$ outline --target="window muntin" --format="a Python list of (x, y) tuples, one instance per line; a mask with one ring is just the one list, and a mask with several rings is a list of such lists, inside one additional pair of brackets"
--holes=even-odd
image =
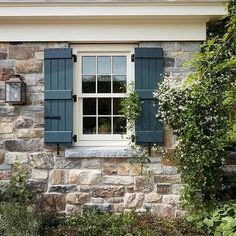
[(82, 135), (121, 135), (126, 134), (126, 118), (120, 114), (120, 102), (122, 97), (125, 97), (126, 93), (127, 77), (127, 55), (115, 55), (111, 54), (103, 55), (96, 54), (88, 56), (83, 54), (81, 57), (81, 62), (82, 94), (81, 93), (82, 101)]

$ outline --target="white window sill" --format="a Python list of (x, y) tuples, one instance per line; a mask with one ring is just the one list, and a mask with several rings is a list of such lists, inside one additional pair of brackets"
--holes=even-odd
[(74, 147), (66, 148), (65, 151), (65, 157), (68, 158), (123, 158), (132, 157), (134, 154), (135, 153), (126, 146), (121, 146), (113, 147), (105, 146), (91, 147), (87, 146), (85, 147)]

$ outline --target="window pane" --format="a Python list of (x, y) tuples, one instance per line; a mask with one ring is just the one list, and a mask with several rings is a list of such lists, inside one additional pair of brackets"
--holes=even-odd
[(125, 93), (126, 91), (126, 76), (113, 76), (113, 93)]
[(83, 115), (96, 115), (96, 98), (84, 98), (83, 101)]
[(111, 99), (109, 98), (99, 98), (98, 101), (98, 115), (110, 115), (111, 113)]
[(96, 134), (96, 117), (84, 117), (83, 120), (83, 134)]
[(125, 134), (126, 132), (126, 119), (123, 117), (114, 117), (113, 120), (113, 133), (116, 134)]
[(96, 73), (101, 74), (111, 74), (111, 57), (109, 56), (98, 56), (98, 72)]
[(98, 76), (98, 93), (111, 93), (111, 76)]
[(83, 56), (82, 59), (82, 74), (96, 74), (96, 57), (94, 56)]
[(123, 74), (123, 75), (127, 73), (126, 57), (124, 56), (113, 56), (112, 61), (113, 65), (112, 63), (113, 66), (112, 67), (113, 74)]
[(120, 98), (114, 98), (113, 101), (113, 114), (116, 115), (120, 115), (121, 113), (120, 114), (121, 107), (120, 103), (122, 99)]
[(98, 118), (98, 133), (101, 134), (111, 134), (111, 118), (109, 117), (103, 117), (101, 118), (102, 117)]
[(82, 92), (85, 93), (96, 93), (96, 76), (92, 76), (88, 75), (86, 76), (82, 76)]

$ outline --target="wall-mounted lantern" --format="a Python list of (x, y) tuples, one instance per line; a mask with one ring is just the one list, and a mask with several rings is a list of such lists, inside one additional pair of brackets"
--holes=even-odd
[(5, 100), (7, 103), (16, 104), (24, 104), (26, 100), (26, 85), (22, 80), (19, 75), (15, 75), (7, 81), (5, 83)]

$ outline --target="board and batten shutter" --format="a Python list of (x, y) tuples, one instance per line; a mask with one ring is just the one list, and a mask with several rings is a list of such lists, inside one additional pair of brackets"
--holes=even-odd
[(51, 49), (45, 49), (44, 54), (44, 62), (45, 84), (44, 98), (45, 102), (44, 115), (45, 139), (45, 143), (50, 144), (71, 144), (73, 137), (73, 98), (72, 94), (73, 90), (73, 57), (71, 48), (55, 48)]
[(138, 94), (142, 104), (142, 110), (140, 115), (135, 125), (135, 136), (137, 144), (146, 144), (155, 143), (162, 144), (164, 135), (163, 126), (157, 118), (156, 115), (158, 107), (153, 97), (153, 93), (157, 87), (158, 83), (162, 80), (163, 76), (163, 48), (135, 48), (134, 63), (135, 61), (135, 89)]

